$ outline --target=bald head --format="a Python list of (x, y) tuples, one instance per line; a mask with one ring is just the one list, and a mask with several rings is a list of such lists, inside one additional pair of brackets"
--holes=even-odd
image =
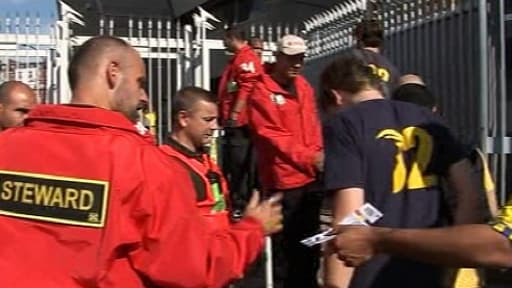
[(71, 61), (68, 72), (70, 84), (73, 91), (72, 103), (91, 105), (119, 112), (126, 116), (129, 120), (136, 122), (138, 118), (137, 110), (141, 109), (146, 105), (147, 97), (145, 89), (146, 81), (145, 66), (140, 56), (136, 50), (123, 40), (112, 36), (98, 36), (90, 39), (76, 50)]
[(71, 89), (73, 90), (82, 82), (87, 81), (87, 79), (91, 74), (97, 70), (100, 63), (110, 60), (118, 59), (127, 53), (132, 52), (133, 48), (123, 40), (115, 37), (107, 36), (98, 36), (90, 39), (76, 50), (70, 63), (68, 73)]
[(420, 76), (413, 74), (405, 74), (400, 79), (400, 84), (398, 88), (393, 92), (392, 99), (395, 100), (412, 103), (428, 108), (435, 112), (437, 111), (436, 102), (436, 98), (426, 86), (423, 80)]
[(21, 126), (31, 110), (36, 104), (37, 100), (34, 91), (27, 85), (19, 81), (8, 81), (0, 84), (0, 131), (10, 127)]
[(419, 75), (413, 74), (406, 74), (402, 76), (401, 76), (399, 80), (399, 85), (411, 84), (415, 84), (419, 85), (426, 86), (426, 85), (423, 80)]

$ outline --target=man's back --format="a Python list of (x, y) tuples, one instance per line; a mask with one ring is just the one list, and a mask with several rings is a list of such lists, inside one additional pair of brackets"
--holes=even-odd
[[(8, 286), (22, 287), (31, 283), (76, 287), (90, 282), (95, 283), (110, 270), (111, 259), (116, 258), (116, 249), (138, 240), (133, 233), (134, 223), (123, 210), (120, 199), (136, 197), (143, 173), (140, 169), (140, 149), (134, 149), (137, 138), (121, 131), (118, 135), (114, 135), (92, 124), (70, 130), (68, 126), (46, 121), (40, 122), (37, 118), (51, 118), (55, 115), (36, 113), (25, 128), (13, 129), (1, 134), (0, 168), (2, 172), (2, 213), (15, 217), (0, 217), (0, 227), (8, 233), (1, 238), (2, 280)], [(119, 114), (119, 122), (129, 127), (128, 121)], [(26, 272), (31, 271), (31, 277), (23, 277)], [(68, 113), (78, 108), (70, 108)]]
[[(51, 106), (37, 108), (27, 122), (28, 127), (17, 128), (0, 134), (0, 184), (1, 190), (0, 228), (4, 233), (0, 240), (0, 278), (4, 287), (33, 287), (37, 285), (47, 287), (145, 287), (142, 279), (163, 287), (217, 287), (234, 277), (231, 266), (236, 255), (243, 254), (243, 263), (237, 262), (238, 274), (253, 256), (236, 251), (235, 241), (216, 242), (227, 237), (208, 232), (195, 208), (195, 200), (191, 193), (183, 193), (192, 187), (188, 176), (179, 163), (170, 161), (155, 147), (138, 135), (131, 122), (119, 113), (97, 108), (65, 106)], [(240, 241), (261, 242), (261, 234), (251, 239), (244, 239), (245, 235), (238, 235)], [(224, 257), (224, 261), (215, 261)]]
[[(437, 177), (444, 174), (450, 165), (463, 158), (462, 150), (446, 128), (432, 113), (415, 105), (380, 99), (362, 102), (339, 112), (326, 127), (325, 132), (327, 153), (332, 152), (336, 157), (326, 157), (326, 167), (339, 167), (339, 173), (326, 173), (326, 184), (329, 189), (338, 189), (348, 187), (359, 187), (365, 190), (365, 201), (370, 202), (383, 212), (384, 217), (375, 224), (379, 226), (410, 228), (441, 226), (445, 214), (441, 191), (438, 186)], [(440, 270), (425, 264), (382, 256), (379, 256), (357, 269), (350, 287), (433, 287), (440, 282)]]

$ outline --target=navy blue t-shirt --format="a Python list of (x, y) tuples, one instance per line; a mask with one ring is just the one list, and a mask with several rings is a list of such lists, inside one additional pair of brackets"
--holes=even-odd
[[(365, 190), (365, 200), (379, 209), (385, 215), (374, 225), (389, 227), (414, 228), (439, 227), (445, 219), (446, 212), (444, 208), (442, 192), (438, 185), (439, 179), (451, 165), (465, 158), (466, 154), (462, 146), (438, 117), (428, 110), (413, 104), (391, 100), (377, 99), (363, 102), (341, 110), (326, 123), (324, 129), (325, 161), (325, 186), (329, 190), (358, 187)], [(350, 288), (401, 287), (440, 287), (441, 269), (412, 261), (385, 256), (378, 256), (356, 270)]]

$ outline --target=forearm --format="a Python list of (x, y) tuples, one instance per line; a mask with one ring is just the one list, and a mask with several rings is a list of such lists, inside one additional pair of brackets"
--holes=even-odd
[(245, 108), (246, 104), (246, 100), (244, 99), (237, 99), (235, 102), (231, 111), (231, 113), (237, 113), (235, 114), (241, 113), (241, 111)]
[(446, 228), (432, 229), (394, 229), (380, 228), (377, 246), (379, 253), (391, 254), (433, 263), (457, 267), (473, 267), (480, 266), (503, 267), (512, 267), (512, 245), (506, 238), (493, 230), (490, 226), (481, 224), (482, 225), (465, 225)]
[(449, 169), (448, 179), (451, 187), (456, 193), (456, 202), (454, 214), (454, 223), (458, 225), (463, 224), (469, 224), (484, 223), (484, 216), (482, 212), (483, 205), (484, 205), (482, 197), (479, 197), (478, 185), (472, 176), (471, 169), (471, 163), (466, 159), (452, 165)]
[(315, 175), (315, 171), (314, 164), (315, 156), (318, 152), (298, 144), (293, 135), (287, 132), (283, 133), (278, 127), (274, 130), (269, 129), (269, 127), (262, 124), (260, 130), (255, 132), (277, 151), (281, 157), (296, 167), (300, 171), (308, 175)]
[(255, 80), (253, 79), (247, 79), (243, 80), (238, 80), (239, 90), (236, 96), (235, 101), (235, 102), (231, 111), (233, 113), (241, 113), (246, 106), (247, 101), (249, 97), (252, 93), (254, 89)]
[[(324, 264), (325, 262), (324, 280), (326, 288), (348, 288), (351, 281), (354, 270), (354, 268), (348, 267), (341, 261), (337, 258), (336, 254), (332, 254), (329, 248), (332, 246), (326, 246), (325, 259)], [(345, 217), (352, 213), (364, 203), (364, 191), (359, 188), (348, 188), (346, 189), (341, 189), (335, 192), (333, 218), (333, 228)]]
[(324, 288), (348, 288), (353, 274), (354, 268), (344, 266), (344, 263), (337, 258), (336, 254), (332, 254), (328, 255), (326, 253), (324, 263)]

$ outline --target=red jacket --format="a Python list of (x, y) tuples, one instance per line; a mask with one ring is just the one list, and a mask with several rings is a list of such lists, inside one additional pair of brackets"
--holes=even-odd
[[(235, 103), (238, 99), (247, 101), (252, 92), (254, 84), (260, 79), (263, 73), (263, 69), (261, 64), (261, 60), (250, 47), (246, 45), (236, 52), (223, 71), (219, 85), (218, 96), (221, 120), (221, 124), (224, 125), (229, 118)], [(237, 126), (247, 125), (247, 114), (246, 109), (242, 109), (237, 120)]]
[[(197, 205), (203, 216), (208, 222), (211, 227), (215, 227), (221, 229), (229, 229), (230, 220), (229, 219), (229, 212), (227, 204), (228, 194), (228, 190), (227, 183), (220, 169), (206, 153), (199, 153), (191, 151), (177, 142), (171, 139), (170, 145), (161, 145), (160, 148), (165, 153), (183, 163), (188, 169), (195, 187)], [(211, 183), (210, 178), (215, 175), (215, 183)]]
[(313, 89), (301, 75), (295, 78), (296, 95), (292, 95), (280, 87), (269, 75), (264, 75), (262, 81), (256, 84), (249, 104), (249, 125), (254, 134), (254, 143), (258, 157), (259, 172), (263, 187), (267, 189), (288, 189), (300, 187), (315, 180), (316, 176), (316, 170), (314, 166), (314, 159), (316, 154), (323, 150), (321, 128), (316, 108), (314, 93)]
[(27, 121), (27, 127), (14, 128), (0, 133), (0, 215), (0, 282), (2, 287), (144, 287), (147, 280), (160, 287), (221, 287), (231, 279), (240, 276), (245, 266), (259, 254), (263, 239), (263, 232), (255, 233), (260, 224), (250, 219), (237, 223), (228, 231), (210, 229), (198, 212), (191, 182), (181, 163), (173, 160), (138, 134), (132, 123), (119, 113), (98, 108), (60, 105), (38, 107), (32, 111)]

